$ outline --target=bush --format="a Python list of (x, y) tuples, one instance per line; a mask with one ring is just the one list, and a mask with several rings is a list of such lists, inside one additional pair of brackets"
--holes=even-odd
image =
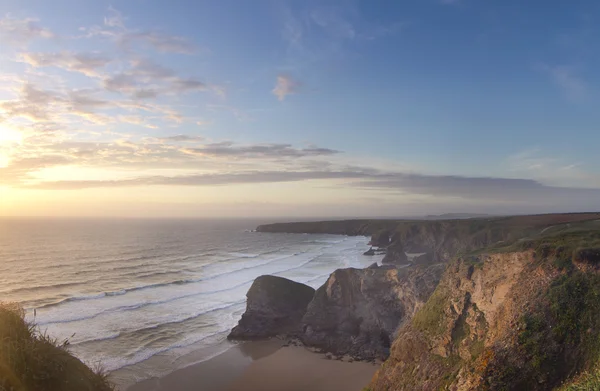
[(5, 391), (112, 391), (113, 389), (101, 371), (93, 371), (66, 350), (67, 341), (61, 343), (40, 332), (34, 325), (24, 320), (24, 312), (19, 306), (12, 304), (0, 304), (0, 390)]

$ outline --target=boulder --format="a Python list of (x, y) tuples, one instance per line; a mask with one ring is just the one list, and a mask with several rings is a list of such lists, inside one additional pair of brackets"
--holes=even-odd
[(308, 304), (313, 298), (315, 290), (309, 286), (280, 277), (265, 275), (255, 279), (247, 294), (247, 307), (237, 326), (233, 328), (227, 338), (237, 340), (262, 339), (280, 335), (292, 336), (297, 335), (300, 330), (301, 320), (307, 309)]
[(436, 265), (428, 268), (410, 268), (398, 269), (394, 267), (387, 267), (360, 269), (339, 269), (332, 273), (326, 283), (317, 290), (302, 321), (304, 330), (302, 340), (306, 345), (319, 347), (336, 355), (348, 355), (365, 359), (386, 358), (396, 330), (406, 319), (410, 319), (415, 312), (428, 298), (435, 288), (443, 270), (443, 265)]

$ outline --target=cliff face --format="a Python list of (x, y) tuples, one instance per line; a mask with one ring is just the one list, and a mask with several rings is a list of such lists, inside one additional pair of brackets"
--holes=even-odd
[(258, 226), (257, 232), (320, 233), (370, 236), (372, 245), (389, 248), (383, 263), (396, 264), (405, 263), (401, 252), (395, 250), (400, 248), (409, 253), (429, 253), (434, 262), (446, 262), (458, 254), (472, 251), (501, 243), (508, 244), (524, 238), (538, 236), (540, 232), (549, 227), (600, 219), (600, 213), (580, 213), (576, 214), (552, 214), (542, 215), (443, 220), (432, 221), (428, 220), (358, 220), (282, 223)]
[(435, 288), (443, 271), (443, 265), (435, 265), (427, 268), (415, 268), (397, 269), (393, 267), (385, 267), (361, 269), (340, 269), (331, 274), (327, 282), (318, 289), (302, 321), (304, 330), (302, 339), (307, 345), (316, 346), (339, 355), (348, 354), (362, 359), (386, 358), (396, 330), (404, 319), (410, 319), (416, 310), (421, 307)]
[(424, 306), (400, 329), (391, 349), (391, 355), (375, 376), (370, 386), (370, 390), (551, 390), (578, 371), (592, 367), (598, 358), (600, 327), (600, 276), (590, 261), (579, 261), (573, 255), (573, 250), (559, 241), (554, 244), (538, 247), (537, 251), (532, 250), (484, 255), (460, 259), (449, 264), (437, 288)]
[(280, 277), (266, 275), (256, 278), (247, 294), (247, 307), (238, 324), (229, 334), (228, 339), (257, 339), (266, 338), (278, 335), (297, 335), (300, 331), (300, 323), (309, 303), (313, 298), (315, 290), (308, 286)]

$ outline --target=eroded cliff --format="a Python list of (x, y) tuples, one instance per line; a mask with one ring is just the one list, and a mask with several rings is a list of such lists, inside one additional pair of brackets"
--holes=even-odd
[(595, 367), (600, 349), (600, 278), (595, 247), (584, 247), (591, 243), (597, 245), (600, 239), (600, 231), (566, 232), (534, 242), (523, 241), (517, 246), (502, 250), (496, 249), (480, 255), (464, 257), (450, 263), (434, 293), (412, 319), (401, 327), (391, 349), (391, 355), (373, 379), (370, 390), (551, 390), (580, 371)]
[(305, 344), (319, 347), (327, 351), (340, 355), (348, 354), (356, 358), (367, 359), (384, 359), (388, 356), (390, 346), (396, 330), (403, 321), (410, 318), (423, 305), (435, 288), (443, 271), (443, 264), (435, 266), (399, 269), (392, 267), (375, 267), (364, 269), (340, 269), (331, 274), (327, 282), (317, 290), (302, 321), (304, 332), (301, 338)]

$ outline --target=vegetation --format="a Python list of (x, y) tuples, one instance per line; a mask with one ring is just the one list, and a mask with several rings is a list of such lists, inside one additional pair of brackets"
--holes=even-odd
[(438, 335), (444, 331), (444, 312), (448, 305), (448, 299), (449, 301), (447, 290), (440, 284), (433, 293), (425, 304), (413, 317), (412, 321), (415, 328), (431, 336), (435, 336)]
[(596, 391), (600, 390), (600, 367), (596, 367), (596, 368), (589, 372), (585, 372), (576, 377), (571, 381), (557, 389), (557, 391)]
[(68, 341), (59, 342), (40, 332), (36, 326), (25, 321), (23, 310), (16, 305), (6, 304), (0, 304), (0, 391), (112, 391), (113, 389), (101, 371), (93, 371), (67, 351)]

